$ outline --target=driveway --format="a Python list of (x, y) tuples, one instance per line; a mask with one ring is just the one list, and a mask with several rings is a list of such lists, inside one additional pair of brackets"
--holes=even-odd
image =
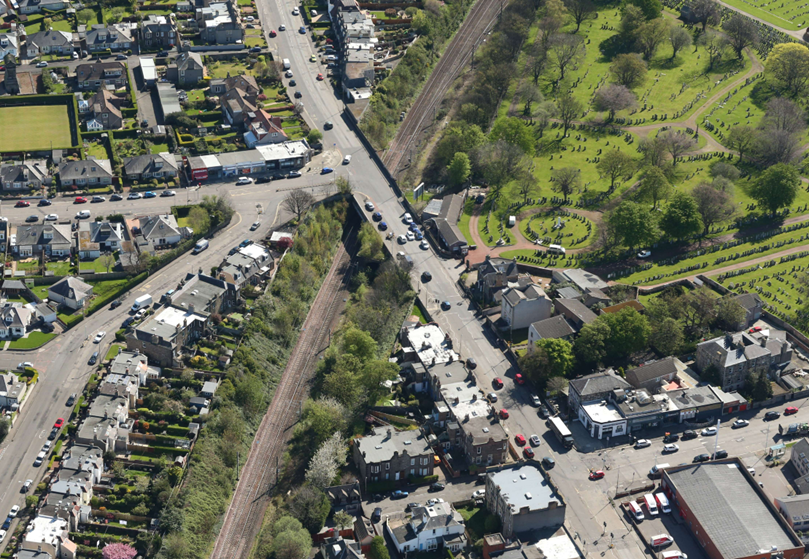
[(446, 484), (445, 490), (429, 493), (429, 486), (403, 486), (401, 491), (406, 491), (410, 494), (405, 498), (399, 499), (391, 499), (389, 494), (385, 495), (383, 499), (376, 502), (371, 494), (369, 500), (363, 503), (363, 512), (369, 518), (376, 507), (382, 508), (382, 518), (384, 519), (386, 515), (391, 516), (404, 512), (406, 507), (410, 503), (425, 504), (429, 499), (440, 498), (447, 502), (452, 503), (470, 499), (474, 490), (483, 488), (483, 485), (476, 485), (476, 476), (465, 476), (460, 478), (440, 481)]

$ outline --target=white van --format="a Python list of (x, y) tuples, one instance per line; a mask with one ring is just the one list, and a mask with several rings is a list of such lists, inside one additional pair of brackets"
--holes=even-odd
[(286, 59), (283, 59), (283, 67), (285, 70), (289, 70), (291, 68), (291, 64), (289, 60), (289, 59), (284, 58)]
[(199, 241), (198, 241), (195, 246), (192, 253), (197, 254), (205, 250), (209, 247), (209, 242), (207, 239), (203, 239)]
[(148, 307), (153, 303), (152, 298), (150, 294), (146, 294), (136, 298), (131, 308), (131, 312), (137, 312)]
[(644, 497), (644, 501), (646, 505), (647, 510), (651, 516), (655, 516), (659, 513), (655, 499), (652, 494), (645, 494)]
[(663, 513), (668, 514), (671, 512), (670, 504), (665, 494), (663, 493), (655, 493), (655, 497), (659, 506), (659, 508)]
[(566, 255), (566, 249), (560, 245), (559, 245), (552, 244), (548, 246), (548, 252), (552, 254)]
[(677, 550), (673, 550), (671, 551), (666, 551), (661, 554), (661, 559), (687, 559), (687, 555)]
[(644, 515), (641, 508), (636, 501), (630, 501), (629, 506), (630, 511), (634, 518), (636, 522), (644, 521)]
[(652, 478), (657, 478), (661, 476), (661, 471), (666, 468), (670, 467), (670, 464), (666, 463), (661, 463), (663, 464), (658, 464), (654, 466), (650, 469), (649, 474)]

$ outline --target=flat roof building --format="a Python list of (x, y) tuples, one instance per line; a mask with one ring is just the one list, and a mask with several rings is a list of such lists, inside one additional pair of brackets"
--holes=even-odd
[(488, 472), (486, 479), (486, 505), (489, 511), (497, 515), (502, 521), (502, 534), (509, 538), (516, 534), (543, 528), (563, 525), (566, 505), (562, 497), (551, 483), (549, 478), (532, 462)]

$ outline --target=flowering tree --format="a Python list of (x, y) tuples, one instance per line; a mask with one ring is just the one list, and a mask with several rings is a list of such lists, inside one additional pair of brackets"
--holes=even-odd
[(102, 559), (134, 559), (138, 552), (131, 546), (121, 543), (113, 543), (105, 546), (102, 551)]

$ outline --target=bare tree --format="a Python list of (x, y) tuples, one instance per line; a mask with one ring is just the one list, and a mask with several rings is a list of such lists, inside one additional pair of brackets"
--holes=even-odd
[(545, 17), (541, 18), (538, 24), (538, 33), (534, 44), (537, 45), (544, 50), (547, 51), (549, 47), (551, 38), (552, 37), (559, 32), (563, 24), (563, 18), (551, 15), (546, 15)]
[(708, 69), (711, 70), (724, 58), (726, 41), (721, 35), (711, 30), (706, 30), (698, 37), (698, 45), (702, 46), (707, 52), (709, 59), (709, 65)]
[(782, 97), (774, 97), (768, 101), (767, 106), (762, 124), (763, 128), (786, 131), (790, 133), (798, 133), (806, 129), (806, 114), (797, 104), (790, 100)]
[(290, 191), (283, 201), (282, 206), (285, 210), (295, 214), (299, 221), (306, 212), (313, 204), (315, 200), (314, 196), (304, 188), (303, 188)]
[(643, 24), (639, 29), (636, 45), (643, 55), (644, 59), (650, 62), (659, 47), (665, 40), (667, 36), (670, 23), (662, 18), (657, 18)]
[(541, 77), (548, 65), (548, 51), (547, 46), (540, 43), (538, 39), (531, 47), (528, 65), (534, 84), (538, 85), (540, 77)]
[(745, 153), (754, 145), (756, 137), (758, 133), (756, 129), (749, 125), (736, 125), (731, 128), (726, 138), (727, 146), (739, 153), (739, 161), (741, 162)]
[(714, 0), (696, 0), (691, 4), (692, 16), (693, 20), (702, 24), (702, 31), (705, 32), (708, 24), (715, 25), (719, 23), (721, 18), (720, 5)]
[(550, 123), (551, 119), (555, 117), (558, 113), (556, 105), (551, 101), (546, 101), (539, 104), (535, 112), (535, 124), (539, 132), (539, 138), (543, 136), (545, 130)]
[(759, 39), (758, 29), (754, 21), (745, 16), (735, 14), (721, 26), (727, 36), (729, 45), (734, 51), (740, 60), (743, 56), (743, 51), (746, 47), (754, 45), (758, 43)]
[(734, 214), (733, 197), (726, 192), (718, 190), (708, 183), (703, 182), (694, 187), (691, 193), (697, 204), (697, 210), (701, 217), (704, 228), (703, 234), (707, 236), (712, 226), (728, 219)]
[(643, 160), (644, 164), (650, 166), (663, 167), (666, 160), (666, 150), (660, 138), (659, 137), (641, 139), (638, 150), (643, 154)]
[(755, 157), (760, 160), (763, 164), (768, 166), (780, 163), (791, 163), (797, 155), (800, 145), (797, 134), (792, 133), (786, 130), (781, 130), (773, 128), (767, 128), (758, 133), (754, 147)]
[(116, 264), (116, 258), (111, 252), (107, 252), (101, 255), (100, 260), (101, 265), (105, 267), (108, 274), (111, 268)]
[(625, 86), (616, 84), (610, 84), (603, 87), (597, 91), (594, 97), (593, 103), (596, 110), (608, 112), (610, 122), (614, 119), (616, 112), (623, 110), (630, 109), (636, 106), (636, 95)]
[(594, 3), (590, 0), (565, 0), (565, 5), (568, 11), (573, 18), (576, 25), (574, 33), (578, 32), (582, 23), (594, 15), (596, 8)]
[(533, 173), (529, 172), (523, 173), (519, 179), (518, 186), (518, 191), (523, 197), (524, 203), (528, 203), (528, 198), (535, 192), (538, 182)]
[(536, 84), (531, 81), (523, 81), (518, 90), (518, 97), (525, 103), (523, 115), (530, 118), (533, 124), (533, 120), (534, 110), (537, 104), (543, 101), (544, 98), (539, 88)]
[(550, 58), (551, 62), (560, 72), (559, 81), (564, 80), (566, 71), (568, 67), (578, 61), (583, 56), (584, 52), (581, 37), (575, 35), (565, 34), (557, 34), (551, 39)]
[(690, 46), (693, 41), (690, 33), (685, 28), (677, 26), (672, 26), (669, 31), (669, 38), (672, 48), (672, 55), (671, 60), (673, 61), (676, 57), (679, 51)]
[(530, 165), (531, 158), (525, 154), (519, 146), (507, 142), (501, 139), (494, 142), (485, 144), (476, 151), (474, 162), (475, 166), (495, 191), (502, 187), (509, 181), (525, 173)]
[(566, 204), (569, 196), (577, 188), (581, 186), (581, 171), (577, 168), (567, 167), (552, 171), (551, 177), (552, 179), (552, 189), (557, 192), (563, 195)]
[(661, 141), (664, 148), (672, 157), (672, 167), (676, 166), (676, 162), (677, 158), (694, 149), (697, 144), (696, 140), (690, 135), (682, 131), (677, 131), (669, 130), (658, 134), (658, 139)]
[(563, 137), (565, 136), (573, 121), (576, 118), (582, 113), (584, 105), (567, 92), (564, 92), (559, 98), (556, 104), (559, 118), (562, 122), (564, 130), (563, 133)]

